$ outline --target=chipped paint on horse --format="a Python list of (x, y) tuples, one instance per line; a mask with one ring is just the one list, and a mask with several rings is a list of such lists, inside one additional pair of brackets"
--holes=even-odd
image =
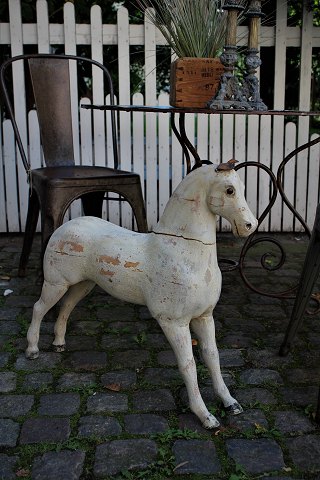
[(159, 222), (152, 232), (145, 234), (133, 232), (95, 217), (81, 217), (68, 222), (55, 231), (48, 244), (44, 258), (44, 281), (40, 299), (34, 306), (32, 321), (27, 335), (28, 341), (27, 358), (35, 358), (39, 355), (38, 345), (40, 325), (44, 315), (63, 297), (60, 311), (55, 326), (55, 338), (53, 344), (57, 352), (65, 349), (65, 334), (68, 317), (75, 306), (97, 284), (110, 294), (122, 300), (147, 306), (153, 317), (157, 320), (173, 349), (188, 392), (190, 408), (207, 428), (217, 427), (219, 422), (206, 408), (198, 388), (195, 362), (193, 357), (190, 327), (197, 335), (204, 360), (211, 374), (215, 393), (222, 401), (225, 407), (235, 414), (242, 412), (240, 405), (230, 394), (222, 378), (215, 338), (215, 330), (212, 312), (219, 298), (221, 289), (221, 274), (218, 266), (216, 247), (216, 215), (220, 215), (230, 221), (234, 235), (247, 236), (255, 230), (257, 223), (244, 198), (244, 187), (237, 173), (232, 169), (219, 169), (212, 166), (203, 166), (184, 178), (171, 197)]

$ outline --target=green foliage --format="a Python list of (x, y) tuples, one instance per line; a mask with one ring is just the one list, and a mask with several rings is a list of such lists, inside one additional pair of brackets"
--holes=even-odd
[(306, 4), (308, 11), (313, 11), (313, 18), (315, 26), (320, 26), (320, 0), (288, 0), (288, 16), (291, 25), (293, 23), (301, 26), (302, 20), (303, 5)]
[(162, 445), (164, 445), (178, 439), (200, 439), (202, 438), (201, 434), (198, 433), (192, 430), (190, 430), (186, 428), (183, 429), (171, 428), (162, 433), (160, 433), (154, 436), (155, 440)]
[(147, 341), (147, 337), (145, 332), (144, 331), (140, 333), (139, 333), (133, 337), (134, 341), (139, 345), (141, 346), (145, 345)]
[(237, 464), (236, 464), (235, 468), (235, 472), (230, 475), (228, 480), (247, 480), (250, 478), (246, 473), (242, 466)]

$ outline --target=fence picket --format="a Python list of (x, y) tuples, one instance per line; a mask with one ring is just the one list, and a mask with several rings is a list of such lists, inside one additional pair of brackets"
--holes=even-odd
[[(286, 70), (286, 58), (287, 36), (287, 7), (286, 2), (281, 1), (277, 1), (275, 41), (275, 70), (276, 74), (274, 78), (274, 103), (273, 108), (281, 110), (284, 109), (285, 90)], [(273, 120), (272, 157), (272, 169), (275, 173), (283, 158), (284, 117), (275, 117)], [(279, 196), (272, 209), (270, 216), (270, 229), (276, 231), (281, 229), (281, 223), (282, 205)]]
[[(234, 126), (234, 157), (239, 163), (245, 162), (246, 158), (246, 116), (242, 115), (235, 115)], [(239, 173), (240, 177), (245, 184), (245, 168), (240, 168)]]
[[(295, 179), (296, 157), (293, 157), (287, 164), (284, 170), (284, 176), (283, 181), (284, 191), (290, 203), (294, 206), (295, 200)], [(285, 132), (285, 139), (284, 156), (286, 156), (292, 151), (296, 148), (296, 125), (292, 122), (286, 123)], [(283, 231), (287, 231), (288, 232), (293, 231), (293, 215), (285, 204), (283, 204), (282, 227)]]
[[(222, 116), (222, 162), (226, 162), (234, 157), (234, 144), (233, 140), (234, 124), (234, 115), (230, 114), (227, 114)], [(231, 227), (229, 222), (221, 217), (220, 225), (221, 231), (230, 231)]]
[[(97, 110), (93, 110), (94, 136), (93, 140), (94, 150), (94, 164), (98, 166), (106, 166), (106, 154), (105, 147), (106, 143), (105, 134), (105, 116), (103, 111)], [(93, 59), (103, 64), (102, 22), (102, 16), (101, 7), (97, 5), (94, 5), (91, 10), (91, 55)], [(100, 105), (104, 103), (104, 76), (103, 72), (100, 68), (93, 66), (92, 69), (92, 102)]]
[(208, 115), (202, 114), (198, 114), (197, 117), (197, 153), (199, 154), (200, 158), (204, 160), (208, 160), (209, 156), (208, 149), (208, 140), (209, 130)]
[[(258, 152), (259, 150), (259, 118), (255, 115), (248, 115), (248, 133), (247, 156), (247, 161), (259, 161), (259, 156)], [(258, 182), (258, 172), (256, 168), (249, 167), (247, 170), (246, 181), (246, 196), (248, 204), (253, 213), (257, 216)]]
[[(3, 159), (5, 167), (4, 174), (6, 189), (6, 195), (7, 217), (8, 227), (10, 232), (19, 232), (20, 230), (18, 195), (16, 179), (15, 142), (11, 121), (7, 120), (3, 124), (3, 138), (4, 142), (3, 155)], [(26, 173), (25, 176), (25, 184), (26, 180)]]
[[(157, 186), (158, 168), (157, 141), (157, 117), (155, 113), (150, 113), (146, 121), (146, 185), (147, 193), (146, 197), (147, 205), (147, 217), (150, 229), (156, 223), (158, 216)], [(155, 105), (157, 101), (156, 94), (156, 48), (155, 35), (156, 31), (154, 25), (145, 17), (144, 29), (145, 35), (145, 99), (146, 105)]]
[[(308, 11), (306, 3), (303, 8), (303, 14), (301, 36), (301, 49), (300, 72), (299, 104), (299, 108), (305, 110), (310, 110), (311, 77), (309, 73), (312, 68), (312, 24), (313, 20), (312, 13)], [(307, 201), (306, 197), (307, 185), (308, 159), (308, 151), (305, 150), (297, 155), (298, 156), (296, 175), (299, 180), (296, 191), (296, 208), (304, 217), (306, 220), (306, 209)], [(299, 117), (298, 122), (298, 146), (308, 141), (309, 131), (309, 119), (306, 117)], [(295, 225), (296, 232), (301, 230), (300, 222)]]
[[(162, 214), (170, 194), (169, 189), (170, 183), (170, 130), (169, 123), (170, 119), (169, 114), (159, 115), (159, 202), (159, 218)], [(169, 104), (169, 97), (167, 93), (163, 93), (159, 95), (159, 104), (164, 106)]]
[[(141, 184), (143, 197), (145, 198), (145, 155), (144, 132), (144, 123), (145, 117), (144, 113), (140, 112), (133, 112), (132, 117), (132, 137), (133, 147), (132, 145), (133, 153), (133, 171), (140, 175)], [(135, 93), (133, 96), (132, 104), (137, 105), (142, 105), (144, 101), (143, 95), (140, 93)], [(135, 227), (136, 229), (136, 222)]]
[[(260, 142), (259, 157), (258, 161), (265, 166), (270, 168), (271, 158), (271, 116), (263, 116), (260, 120)], [(270, 198), (270, 179), (268, 174), (261, 169), (258, 175), (258, 216), (260, 216), (268, 205)], [(268, 215), (261, 224), (259, 228), (260, 231), (268, 231), (269, 217)]]
[[(105, 116), (106, 121), (107, 139), (107, 146), (106, 144), (107, 152), (107, 166), (114, 169), (114, 155), (112, 137), (111, 116), (110, 112), (106, 111)], [(120, 209), (120, 202), (116, 200), (108, 200), (106, 205), (103, 207), (108, 211), (106, 216), (108, 220), (116, 224), (121, 224)], [(110, 192), (109, 197), (118, 199), (119, 195)], [(107, 96), (105, 101), (106, 105), (110, 105), (110, 95)], [(117, 100), (115, 97), (115, 103)], [(117, 118), (116, 121), (117, 124)]]
[[(29, 143), (29, 149), (31, 168), (39, 168), (43, 166), (43, 159), (41, 145), (40, 136), (40, 132), (37, 114), (35, 110), (31, 110), (28, 115), (28, 121)], [(39, 218), (36, 229), (37, 233), (41, 231), (41, 223)]]
[[(120, 104), (130, 104), (130, 69), (129, 32), (129, 21), (128, 12), (124, 7), (120, 7), (118, 11), (118, 65), (119, 87), (119, 100)], [(130, 113), (125, 112), (121, 112), (119, 116), (120, 118), (120, 156), (121, 168), (125, 170), (131, 170), (131, 118)], [(128, 228), (132, 228), (132, 211), (128, 204), (123, 202), (121, 205), (121, 214), (122, 224)]]
[[(171, 194), (182, 179), (182, 175), (184, 160), (181, 146), (177, 139), (176, 135), (172, 135), (171, 141), (172, 141), (171, 165), (172, 178), (171, 187)], [(177, 124), (177, 119), (175, 114), (175, 120)]]
[(50, 43), (49, 28), (48, 5), (46, 0), (37, 0), (36, 4), (37, 18), (37, 33), (38, 53), (50, 53)]
[(210, 115), (209, 122), (210, 127), (209, 128), (210, 133), (209, 142), (209, 159), (213, 164), (217, 164), (221, 163), (221, 147), (220, 134), (221, 130), (220, 126), (221, 122), (221, 118), (220, 115)]
[[(14, 98), (19, 98), (19, 102), (15, 102), (14, 106), (16, 119), (20, 131), (22, 143), (26, 148), (27, 142), (26, 107), (26, 102), (24, 80), (24, 72), (22, 62), (16, 62), (13, 66), (13, 92)], [(9, 7), (10, 31), (12, 36), (11, 39), (11, 55), (15, 56), (23, 53), (23, 45), (22, 24), (20, 2), (19, 0), (9, 0)], [(17, 213), (17, 219), (20, 219), (21, 225), (25, 225), (28, 200), (28, 186), (26, 180), (26, 173), (23, 166), (20, 154), (17, 150), (17, 162), (18, 188), (17, 193), (19, 201), (19, 209)], [(16, 170), (12, 170), (12, 174), (16, 177)]]
[[(7, 221), (5, 195), (5, 186), (4, 169), (5, 161), (4, 163), (3, 152), (1, 148), (0, 149), (0, 232), (3, 232), (7, 230)], [(0, 128), (0, 145), (4, 144), (3, 143), (2, 135), (2, 131)]]

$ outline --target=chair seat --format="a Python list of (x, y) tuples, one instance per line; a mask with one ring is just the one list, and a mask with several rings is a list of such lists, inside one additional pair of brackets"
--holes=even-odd
[(108, 167), (92, 166), (61, 166), (57, 167), (47, 167), (34, 169), (30, 172), (34, 180), (35, 176), (43, 181), (54, 181), (55, 183), (63, 181), (69, 182), (80, 179), (83, 185), (83, 180), (87, 180), (91, 182), (95, 180), (102, 181), (106, 178), (111, 181), (114, 180), (115, 182), (120, 181), (122, 182), (126, 179), (140, 182), (140, 178), (138, 174), (132, 172), (121, 170), (116, 170)]

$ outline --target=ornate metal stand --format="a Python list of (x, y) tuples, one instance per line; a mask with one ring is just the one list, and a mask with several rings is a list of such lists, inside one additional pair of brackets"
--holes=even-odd
[(224, 49), (224, 51), (220, 57), (221, 61), (225, 68), (225, 72), (222, 74), (219, 89), (214, 98), (208, 103), (208, 107), (221, 110), (227, 108), (243, 109), (246, 107), (243, 105), (239, 81), (234, 74), (236, 65), (238, 58), (236, 43), (238, 14), (244, 9), (241, 0), (226, 0), (223, 8), (228, 11), (227, 23), (226, 42)]
[(241, 84), (235, 75), (235, 70), (238, 57), (236, 45), (237, 19), (239, 12), (244, 8), (237, 1), (231, 0), (227, 0), (224, 7), (228, 12), (226, 43), (223, 53), (220, 58), (225, 68), (225, 71), (222, 76), (218, 92), (214, 98), (208, 104), (209, 108), (218, 109), (236, 109), (255, 110), (266, 111), (267, 107), (260, 98), (259, 85), (259, 81), (256, 75), (256, 69), (261, 65), (261, 61), (258, 55), (258, 43), (260, 27), (260, 20), (263, 15), (261, 11), (261, 0), (251, 0), (246, 15), (249, 19), (249, 30), (247, 54), (245, 60), (246, 70), (246, 74)]
[[(279, 250), (279, 257), (275, 265), (271, 265), (268, 261), (269, 257), (274, 255), (267, 252), (262, 255), (260, 261), (261, 265), (265, 270), (274, 271), (279, 269), (284, 265), (286, 258), (284, 249), (279, 241), (269, 236), (264, 236), (257, 239), (256, 232), (248, 238), (242, 248), (239, 260), (239, 272), (245, 284), (253, 291), (261, 295), (277, 298), (287, 299), (296, 297), (298, 285), (283, 291), (266, 291), (253, 285), (249, 280), (245, 272), (245, 261), (247, 253), (256, 245), (267, 242), (276, 246)], [(294, 150), (284, 158), (277, 171), (276, 177), (269, 168), (262, 164), (255, 162), (245, 162), (235, 167), (236, 171), (237, 169), (249, 166), (255, 166), (262, 169), (267, 172), (270, 177), (272, 185), (272, 195), (269, 204), (258, 220), (260, 225), (266, 216), (270, 211), (275, 202), (278, 191), (283, 201), (301, 224), (306, 234), (310, 239), (311, 232), (307, 224), (288, 199), (284, 192), (283, 181), (284, 169), (288, 162), (300, 152), (320, 142), (320, 137), (317, 138), (302, 145)], [(319, 312), (320, 308), (319, 298), (314, 296), (313, 298), (317, 303), (317, 308), (310, 313), (314, 314)]]
[(259, 81), (256, 75), (256, 70), (261, 64), (261, 60), (258, 55), (258, 43), (260, 31), (260, 20), (263, 15), (261, 11), (261, 1), (256, 0), (252, 0), (246, 14), (246, 16), (250, 19), (249, 24), (249, 35), (247, 53), (245, 60), (245, 64), (247, 69), (247, 73), (242, 84), (242, 94), (244, 98), (248, 103), (249, 109), (258, 110), (267, 110), (267, 106), (262, 102), (260, 95)]

